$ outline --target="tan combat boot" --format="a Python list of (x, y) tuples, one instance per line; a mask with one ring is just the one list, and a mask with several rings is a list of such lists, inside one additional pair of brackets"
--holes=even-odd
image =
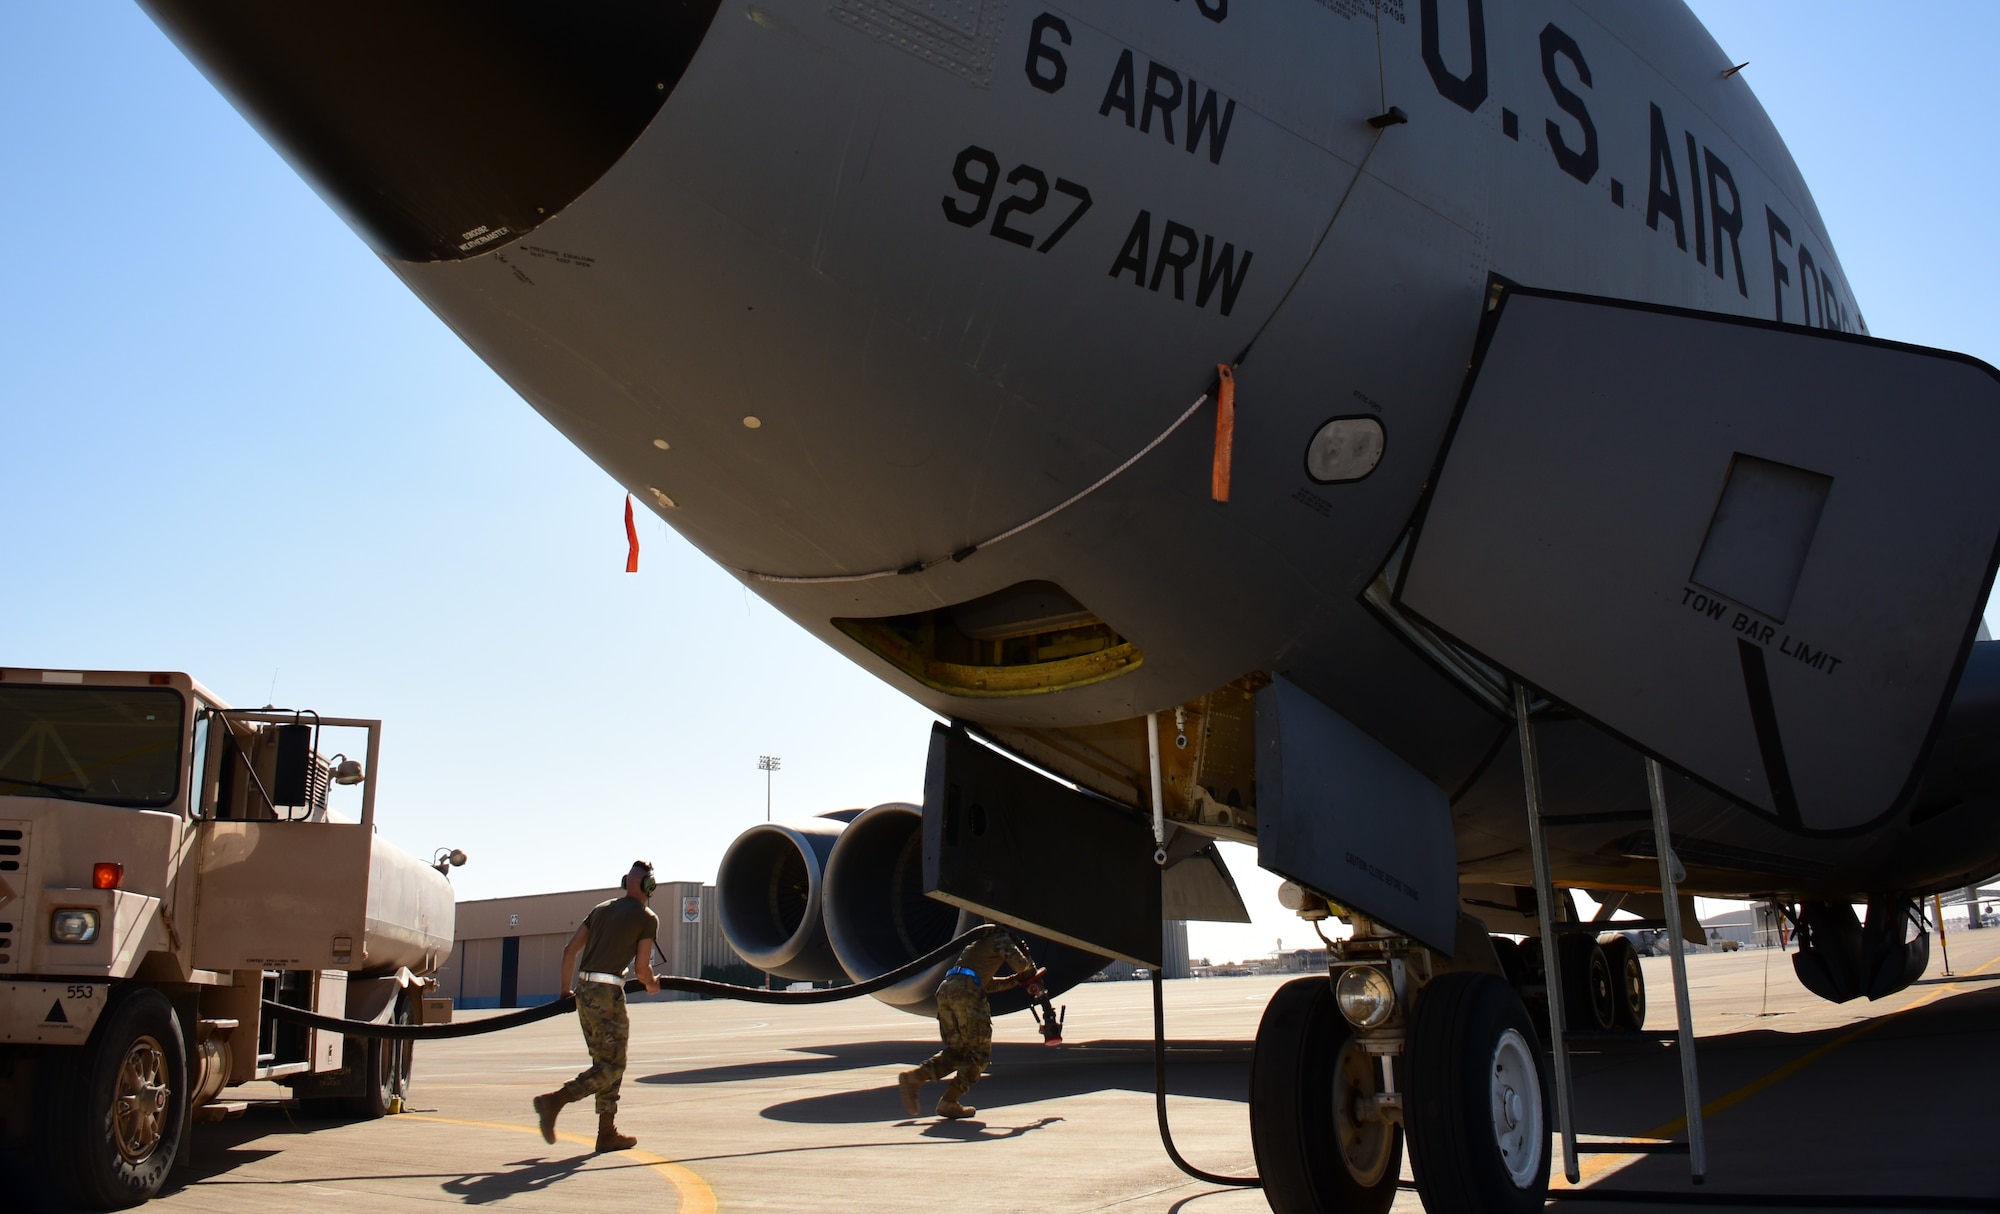
[(956, 1083), (950, 1084), (936, 1107), (936, 1114), (940, 1117), (951, 1119), (963, 1119), (973, 1117), (977, 1111), (975, 1107), (959, 1104), (959, 1098), (966, 1094), (969, 1087)]
[(902, 1073), (899, 1077), (899, 1095), (908, 1115), (913, 1118), (920, 1116), (919, 1094), (926, 1078), (921, 1070), (913, 1070)]
[(532, 1102), (538, 1118), (540, 1132), (546, 1143), (553, 1145), (556, 1141), (556, 1121), (561, 1110), (567, 1102), (562, 1093), (558, 1091), (536, 1096)]
[(619, 1133), (615, 1125), (615, 1113), (600, 1113), (595, 1150), (600, 1153), (625, 1150), (636, 1147), (638, 1139)]

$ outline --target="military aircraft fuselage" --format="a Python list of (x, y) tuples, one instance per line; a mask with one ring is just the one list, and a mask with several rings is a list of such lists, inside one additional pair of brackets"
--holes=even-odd
[[(675, 53), (608, 53), (601, 106), (537, 129), (501, 122), (431, 148), (439, 163), (488, 158), (430, 179), (323, 135), (355, 128), (354, 103), (333, 86), (302, 102), (243, 66), (251, 44), (212, 37), (222, 20), (183, 0), (147, 0), (159, 20), (384, 255), (390, 268), (538, 411), (691, 543), (824, 642), (938, 712), (998, 729), (1086, 727), (1174, 707), (1252, 672), (1282, 670), (1455, 795), (1466, 878), (1526, 880), (1512, 725), (1401, 635), (1366, 593), (1406, 533), (1439, 456), (1494, 281), (1857, 332), (1866, 329), (1810, 193), (1746, 79), (1683, 6), (1552, 0), (1069, 0), (1068, 4), (795, 0), (671, 5)], [(1677, 827), (1713, 846), (1684, 857), (1704, 893), (1923, 887), (2000, 867), (2000, 840), (1983, 786), (1948, 773), (1931, 782), (1929, 825), (1901, 816), (1841, 837), (1802, 836), (1692, 781), (1674, 780)], [(1052, 583), (1131, 646), (1126, 658), (1062, 685), (1008, 695), (929, 676), (842, 623), (915, 617), (1028, 582)], [(1644, 807), (1638, 752), (1579, 721), (1549, 727), (1552, 808)], [(1609, 827), (1558, 844), (1613, 885), (1648, 871)], [(1216, 427), (1210, 393), (1222, 364), (1236, 365), (1229, 494), (1215, 501)], [(342, 79), (307, 37), (254, 47), (275, 77)], [(572, 128), (598, 133), (597, 161), (534, 176)], [(525, 46), (560, 16), (507, 12)], [(1011, 535), (1156, 443), (1156, 447), (1067, 508)], [(468, 80), (504, 70), (468, 57)]]

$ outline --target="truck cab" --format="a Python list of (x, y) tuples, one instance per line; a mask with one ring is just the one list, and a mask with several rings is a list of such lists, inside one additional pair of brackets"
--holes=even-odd
[[(265, 1001), (346, 1019), (421, 1021), (425, 989), (452, 946), (454, 898), (442, 872), (381, 840), (374, 819), (381, 722), (294, 711), (233, 709), (184, 673), (25, 669), (0, 667), (0, 1147), (36, 1164), (59, 1195), (79, 1206), (114, 1209), (150, 1199), (188, 1147), (190, 1124), (241, 1112), (241, 1103), (218, 1099), (225, 1087), (261, 1079), (285, 1083), (297, 1097), (361, 1117), (394, 1110), (409, 1079), (409, 1047), (291, 1025), (266, 1014)], [(359, 813), (342, 815), (329, 807), (332, 789), (359, 785)], [(361, 756), (321, 753), (330, 737), (353, 737)]]

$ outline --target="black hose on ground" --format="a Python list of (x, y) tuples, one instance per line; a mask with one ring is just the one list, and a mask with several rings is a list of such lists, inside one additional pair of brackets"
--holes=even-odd
[[(893, 986), (955, 956), (968, 945), (1000, 929), (988, 924), (973, 928), (926, 955), (869, 980), (842, 987), (804, 991), (776, 991), (684, 977), (665, 976), (658, 978), (659, 988), (756, 1003), (790, 1005), (829, 1003), (868, 995)], [(523, 1026), (573, 1011), (576, 999), (571, 995), (547, 1004), (488, 1019), (440, 1025), (381, 1024), (323, 1015), (264, 999), (263, 1012), (273, 1019), (363, 1039), (410, 1040), (438, 1040), (481, 1035)], [(624, 984), (627, 993), (643, 990), (643, 984), (634, 979)]]
[(1154, 1041), (1157, 1121), (1163, 1147), (1171, 1160), (1181, 1171), (1194, 1178), (1210, 1184), (1229, 1187), (1262, 1188), (1261, 1177), (1228, 1177), (1207, 1172), (1190, 1165), (1179, 1153), (1173, 1141), (1169, 1125), (1166, 1102), (1166, 1054), (1162, 976), (1156, 967), (1151, 974), (1155, 1037)]

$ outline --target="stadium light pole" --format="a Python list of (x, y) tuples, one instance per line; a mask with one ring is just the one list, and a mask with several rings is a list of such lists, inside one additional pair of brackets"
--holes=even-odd
[(761, 755), (758, 760), (758, 769), (764, 772), (767, 778), (767, 822), (771, 821), (771, 774), (780, 769), (781, 763), (780, 757), (767, 755)]

